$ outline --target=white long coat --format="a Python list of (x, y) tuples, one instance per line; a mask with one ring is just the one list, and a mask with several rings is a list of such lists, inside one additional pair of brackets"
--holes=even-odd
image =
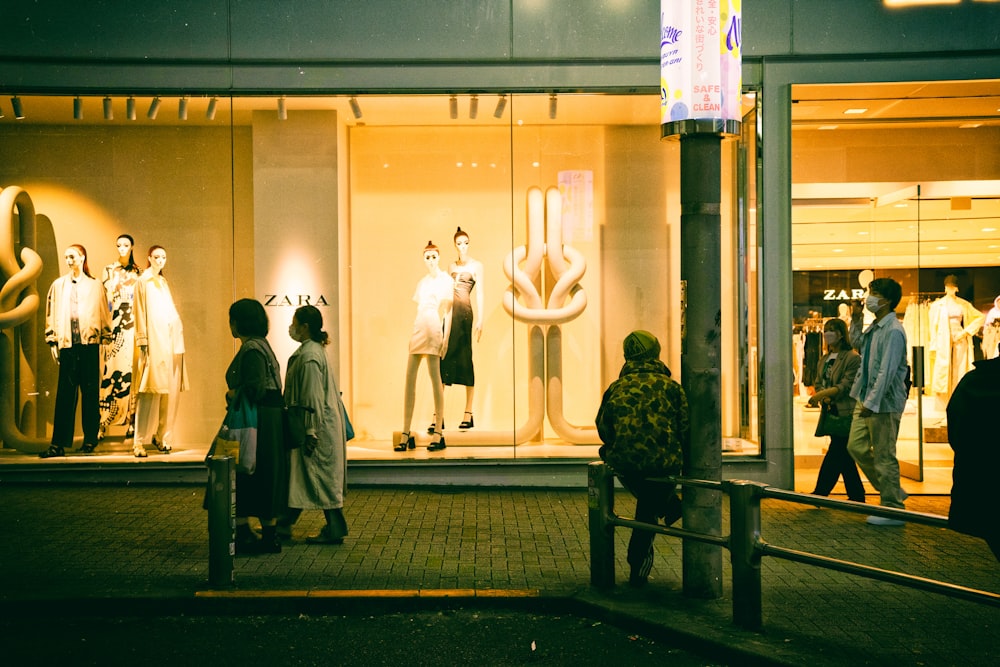
[(288, 506), (292, 508), (311, 509), (333, 509), (343, 507), (346, 460), (346, 434), (339, 390), (334, 377), (329, 371), (324, 346), (308, 339), (290, 357), (287, 369), (284, 396), (286, 406), (308, 407), (313, 412), (293, 411), (290, 416), (305, 419), (305, 434), (318, 437), (317, 448), (311, 456), (305, 456), (301, 447), (291, 450)]
[[(930, 306), (928, 318), (930, 330), (929, 349), (933, 356), (932, 391), (936, 394), (949, 395), (954, 387), (948, 386), (951, 375), (951, 354), (952, 342), (947, 303), (948, 296), (934, 301)], [(969, 302), (959, 297), (951, 297), (963, 308), (963, 332), (967, 342), (965, 360), (961, 367), (957, 369), (960, 373), (959, 377), (973, 368), (974, 354), (974, 347), (971, 337), (979, 331), (986, 317)]]

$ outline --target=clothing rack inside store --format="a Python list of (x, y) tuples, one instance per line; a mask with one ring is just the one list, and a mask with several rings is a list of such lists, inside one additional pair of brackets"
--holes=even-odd
[(908, 296), (918, 302), (928, 302), (946, 295), (946, 292), (911, 292)]
[(825, 320), (821, 317), (812, 317), (805, 320), (802, 325), (802, 330), (806, 332), (811, 332), (822, 331)]

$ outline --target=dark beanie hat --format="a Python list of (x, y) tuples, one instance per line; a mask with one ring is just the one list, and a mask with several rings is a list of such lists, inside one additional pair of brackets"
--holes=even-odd
[(658, 358), (661, 350), (660, 344), (657, 338), (649, 332), (644, 330), (637, 330), (630, 333), (624, 340), (623, 344), (624, 356), (627, 361), (641, 360)]

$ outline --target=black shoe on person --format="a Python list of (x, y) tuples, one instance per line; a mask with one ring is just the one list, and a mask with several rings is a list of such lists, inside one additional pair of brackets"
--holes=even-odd
[(97, 445), (96, 443), (84, 443), (81, 447), (81, 452), (85, 454), (90, 454), (94, 453), (95, 449), (96, 449)]
[(55, 445), (51, 445), (48, 449), (38, 454), (39, 458), (43, 459), (48, 458), (63, 457), (65, 456), (65, 452), (63, 448), (59, 446)]

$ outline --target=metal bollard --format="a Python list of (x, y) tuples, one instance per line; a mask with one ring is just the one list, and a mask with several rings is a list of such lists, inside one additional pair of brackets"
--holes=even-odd
[(614, 477), (607, 465), (602, 462), (593, 462), (588, 465), (588, 504), (591, 570), (591, 584), (601, 588), (610, 588), (615, 585), (614, 526), (609, 520), (614, 508)]
[(209, 562), (209, 586), (216, 588), (225, 588), (234, 586), (235, 527), (235, 467), (233, 458), (228, 456), (209, 458), (208, 463), (209, 474), (208, 503)]
[(733, 583), (733, 616), (735, 625), (750, 630), (758, 630), (762, 627), (761, 554), (757, 548), (760, 539), (761, 525), (760, 499), (765, 485), (753, 481), (735, 480), (724, 483), (730, 499), (730, 549)]

